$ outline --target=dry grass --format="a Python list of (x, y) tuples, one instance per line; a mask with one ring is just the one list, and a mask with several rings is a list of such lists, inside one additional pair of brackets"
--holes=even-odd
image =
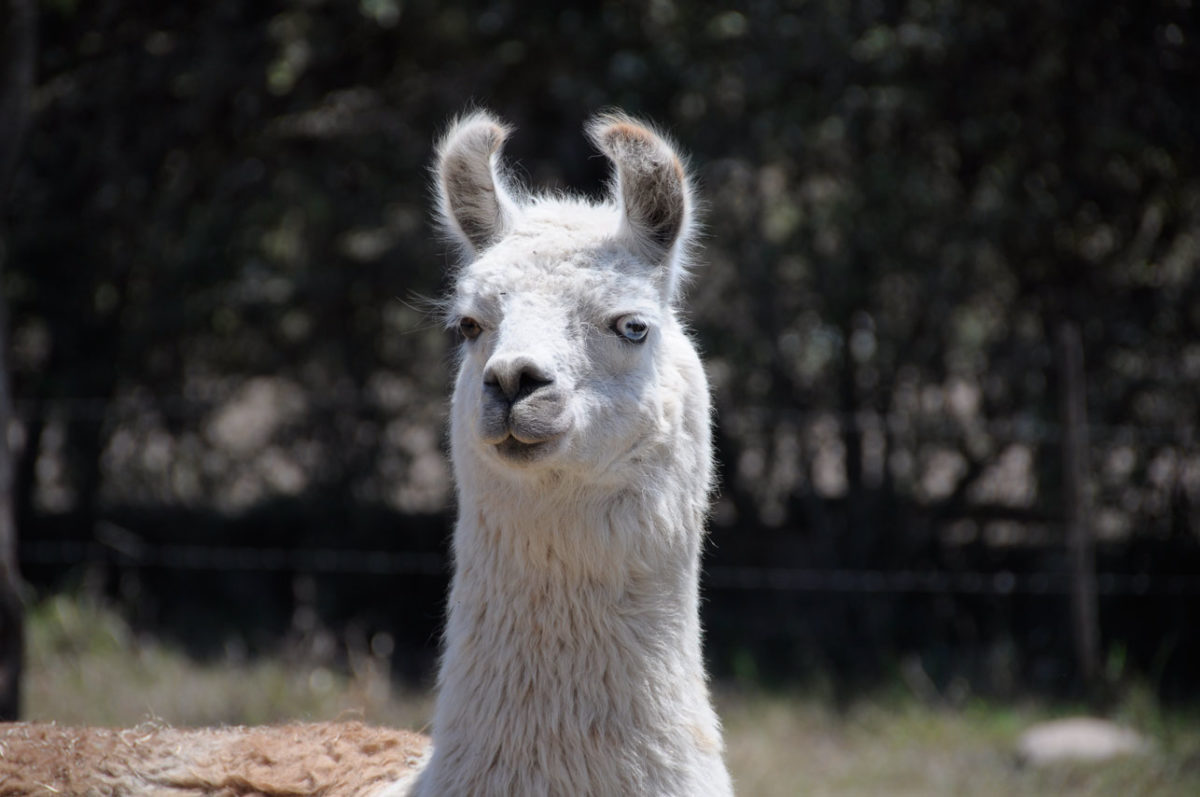
[(1153, 736), (1158, 752), (1146, 758), (1120, 760), (1101, 765), (1062, 766), (1043, 769), (1020, 767), (1013, 752), (1017, 737), (1028, 726), (1051, 715), (1046, 708), (1029, 705), (1010, 707), (982, 703), (957, 710), (930, 708), (911, 699), (875, 701), (863, 700), (845, 712), (833, 711), (828, 702), (805, 697), (756, 695), (726, 695), (720, 704), (728, 731), (729, 762), (738, 781), (740, 793), (765, 797), (804, 795), (997, 795), (1200, 795), (1200, 726), (1194, 718), (1165, 716), (1157, 710), (1129, 708), (1118, 718)]
[(242, 660), (235, 655), (217, 663), (199, 662), (154, 640), (138, 638), (121, 617), (90, 602), (60, 595), (46, 600), (34, 608), (29, 621), (23, 719), (68, 724), (128, 725), (151, 719), (182, 726), (271, 723), (292, 720), (359, 719), (370, 723), (422, 730), (432, 713), (432, 695), (398, 690), (389, 679), (389, 661), (366, 651), (351, 658), (349, 671), (322, 660), (312, 649), (323, 646), (299, 643), (279, 658)]
[[(819, 697), (739, 691), (721, 691), (718, 704), (726, 726), (729, 762), (741, 795), (773, 797), (804, 795), (1200, 795), (1200, 725), (1194, 715), (1164, 712), (1143, 694), (1130, 696), (1116, 717), (1153, 737), (1157, 750), (1152, 756), (1096, 766), (1067, 766), (1036, 771), (1018, 766), (1012, 753), (1016, 737), (1030, 724), (1058, 712), (1036, 705), (1011, 706), (981, 703), (954, 710), (932, 708), (911, 698), (865, 699), (841, 712)], [(125, 726), (151, 718), (182, 726), (355, 718), (415, 730), (425, 726), (433, 706), (429, 695), (398, 691), (389, 680), (386, 658), (365, 653), (352, 657), (348, 670), (320, 663), (301, 645), (290, 655), (268, 660), (199, 663), (152, 640), (139, 640), (117, 615), (81, 600), (60, 596), (38, 604), (31, 616), (25, 707), (26, 719)]]

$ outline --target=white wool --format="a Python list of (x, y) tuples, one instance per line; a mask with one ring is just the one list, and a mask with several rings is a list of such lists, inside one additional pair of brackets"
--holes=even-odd
[[(478, 335), (463, 344), (451, 410), (451, 451), (457, 482), (459, 516), (453, 544), (455, 566), (433, 731), (434, 753), (411, 793), (418, 795), (726, 795), (732, 792), (702, 661), (698, 603), (699, 559), (712, 477), (709, 392), (700, 359), (676, 315), (675, 302), (693, 227), (691, 191), (682, 163), (666, 140), (645, 126), (618, 115), (597, 119), (588, 131), (615, 164), (614, 196), (601, 205), (570, 198), (525, 198), (506, 184), (497, 157), (508, 127), (479, 112), (456, 123), (440, 145), (437, 178), (443, 225), (466, 255), (448, 309), (448, 321)], [(640, 343), (621, 336), (621, 328), (647, 331)]]

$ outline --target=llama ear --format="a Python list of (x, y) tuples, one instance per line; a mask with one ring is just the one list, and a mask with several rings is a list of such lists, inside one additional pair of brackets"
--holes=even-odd
[(692, 200), (687, 176), (682, 161), (668, 142), (647, 126), (620, 114), (607, 114), (596, 118), (588, 126), (588, 134), (596, 145), (615, 165), (614, 198), (621, 210), (623, 235), (629, 238), (635, 249), (652, 263), (664, 269), (666, 298), (672, 298), (679, 277), (692, 223)]
[(456, 120), (438, 145), (435, 170), (440, 222), (468, 257), (474, 257), (501, 238), (508, 230), (518, 212), (516, 203), (506, 186), (498, 155), (512, 129), (486, 112), (478, 111)]

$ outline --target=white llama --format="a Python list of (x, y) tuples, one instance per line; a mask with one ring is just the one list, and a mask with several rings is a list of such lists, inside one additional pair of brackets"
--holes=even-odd
[(497, 156), (510, 130), (483, 112), (457, 121), (439, 145), (436, 173), (441, 220), (464, 255), (446, 317), (464, 336), (452, 405), (451, 446), (459, 500), (451, 592), (432, 743), (415, 735), (342, 723), (212, 731), (71, 729), (19, 724), (0, 728), (0, 794), (64, 793), (187, 797), (205, 794), (450, 797), (457, 795), (729, 795), (732, 791), (702, 661), (698, 605), (699, 560), (712, 474), (709, 395), (702, 365), (675, 312), (693, 230), (693, 201), (686, 171), (668, 142), (645, 126), (617, 114), (594, 119), (587, 131), (616, 167), (610, 202), (520, 195), (507, 181)]
[(616, 166), (611, 201), (599, 205), (574, 198), (522, 196), (508, 184), (498, 156), (509, 129), (483, 112), (456, 122), (439, 146), (436, 174), (442, 222), (464, 256), (446, 316), (464, 337), (451, 412), (451, 449), (460, 506), (453, 547), (455, 562), (430, 759), (413, 795), (718, 795), (731, 793), (717, 717), (711, 705), (702, 661), (698, 603), (699, 560), (712, 476), (709, 395), (703, 368), (675, 310), (693, 231), (693, 202), (686, 170), (668, 142), (645, 126), (618, 114), (598, 117), (587, 128), (592, 139)]

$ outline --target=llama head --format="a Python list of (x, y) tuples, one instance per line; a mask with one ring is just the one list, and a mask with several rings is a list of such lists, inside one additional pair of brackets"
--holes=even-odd
[[(608, 201), (597, 203), (570, 197), (529, 195), (512, 186), (499, 158), (510, 129), (486, 113), (475, 113), (456, 122), (439, 144), (435, 174), (441, 222), (463, 254), (446, 318), (463, 338), (452, 412), (452, 451), (460, 478), (476, 467), (522, 480), (533, 474), (575, 474), (597, 484), (631, 483), (660, 468), (684, 434), (702, 438), (685, 448), (708, 455), (708, 397), (702, 367), (674, 311), (693, 231), (693, 204), (687, 171), (671, 145), (651, 128), (619, 114), (601, 116), (589, 123), (587, 133), (614, 166)], [(686, 464), (707, 475), (707, 462)]]

